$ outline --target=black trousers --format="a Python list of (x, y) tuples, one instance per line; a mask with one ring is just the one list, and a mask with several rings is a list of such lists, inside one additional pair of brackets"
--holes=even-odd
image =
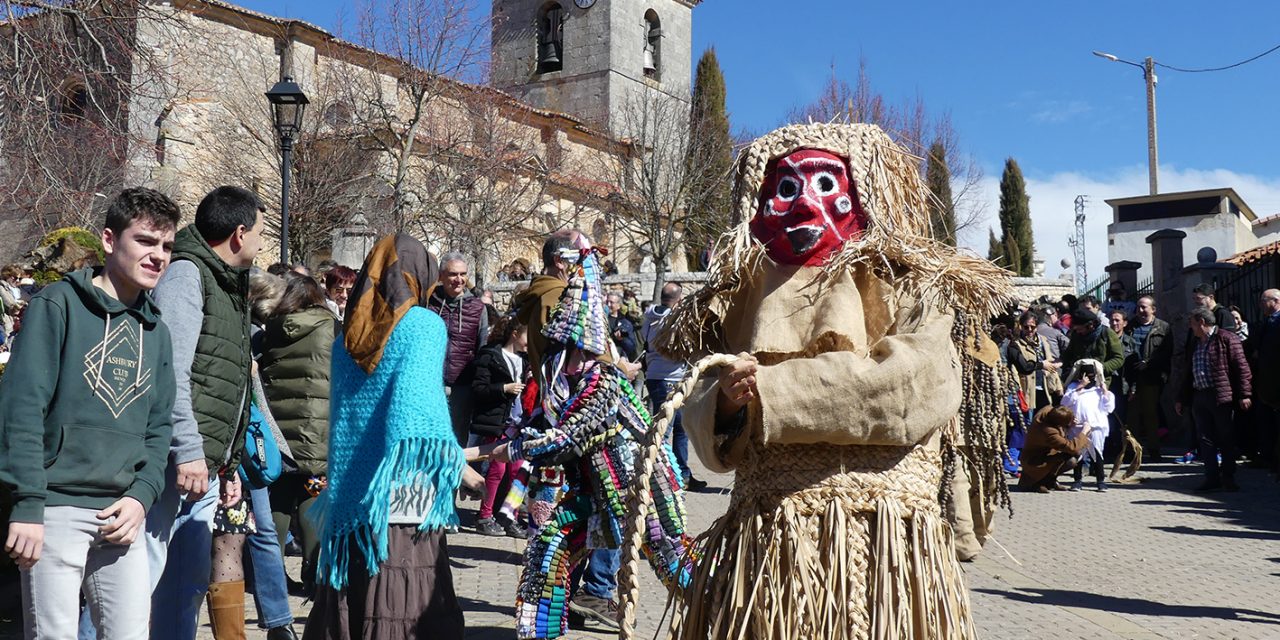
[[(1105, 467), (1105, 462), (1095, 451), (1091, 455), (1093, 456), (1089, 463), (1091, 468), (1091, 473), (1098, 482), (1103, 482)], [(1081, 482), (1083, 477), (1083, 468), (1085, 463), (1082, 460), (1075, 468), (1073, 472), (1073, 477), (1076, 482)]]
[[(1195, 390), (1192, 405), (1192, 415), (1199, 438), (1199, 456), (1204, 464), (1206, 480), (1215, 481), (1221, 478), (1233, 479), (1235, 474), (1237, 453), (1233, 408), (1231, 404), (1218, 404), (1215, 390)], [(1220, 464), (1217, 457), (1220, 452), (1222, 459)]]

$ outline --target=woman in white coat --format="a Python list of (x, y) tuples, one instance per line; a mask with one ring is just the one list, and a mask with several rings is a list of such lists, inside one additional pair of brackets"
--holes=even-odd
[(1092, 475), (1096, 478), (1096, 487), (1099, 492), (1105, 492), (1107, 488), (1104, 476), (1103, 446), (1109, 434), (1109, 424), (1108, 415), (1115, 409), (1115, 396), (1100, 381), (1103, 367), (1097, 360), (1083, 359), (1074, 364), (1061, 405), (1072, 410), (1075, 415), (1075, 425), (1067, 436), (1074, 437), (1088, 425), (1092, 427), (1089, 437), (1090, 442), (1081, 454), (1081, 458), (1074, 471), (1074, 481), (1070, 491), (1080, 491), (1083, 487), (1083, 466), (1086, 460), (1090, 463)]

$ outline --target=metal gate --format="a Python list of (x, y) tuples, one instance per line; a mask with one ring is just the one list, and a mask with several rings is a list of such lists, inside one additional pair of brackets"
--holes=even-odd
[(1280, 257), (1276, 254), (1269, 254), (1256, 261), (1242, 266), (1223, 283), (1215, 283), (1216, 293), (1216, 301), (1225, 306), (1238, 306), (1245, 321), (1251, 323), (1261, 320), (1260, 296), (1263, 290), (1280, 287)]

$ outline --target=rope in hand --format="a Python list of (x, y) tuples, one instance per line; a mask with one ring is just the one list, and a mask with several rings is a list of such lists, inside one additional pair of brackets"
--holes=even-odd
[(647, 513), (650, 506), (650, 477), (661, 450), (667, 428), (674, 416), (705, 372), (711, 369), (732, 364), (738, 360), (738, 355), (714, 354), (700, 359), (673, 390), (652, 420), (637, 456), (633, 481), (629, 489), (626, 504), (628, 515), (622, 549), (623, 562), (618, 573), (620, 621), (620, 640), (631, 640), (634, 636), (639, 592), (638, 571)]

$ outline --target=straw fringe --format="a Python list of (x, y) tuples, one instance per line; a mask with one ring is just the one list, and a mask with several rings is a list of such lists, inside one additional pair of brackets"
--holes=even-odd
[(904, 509), (895, 500), (878, 500), (874, 512), (852, 512), (841, 507), (837, 499), (819, 513), (804, 514), (788, 501), (775, 511), (751, 507), (729, 511), (696, 544), (702, 556), (688, 590), (671, 594), (676, 610), (670, 638), (680, 640), (715, 638), (767, 638), (779, 640), (810, 638), (895, 640), (908, 637), (924, 640), (965, 640), (976, 637), (964, 582), (947, 527), (938, 514)]

